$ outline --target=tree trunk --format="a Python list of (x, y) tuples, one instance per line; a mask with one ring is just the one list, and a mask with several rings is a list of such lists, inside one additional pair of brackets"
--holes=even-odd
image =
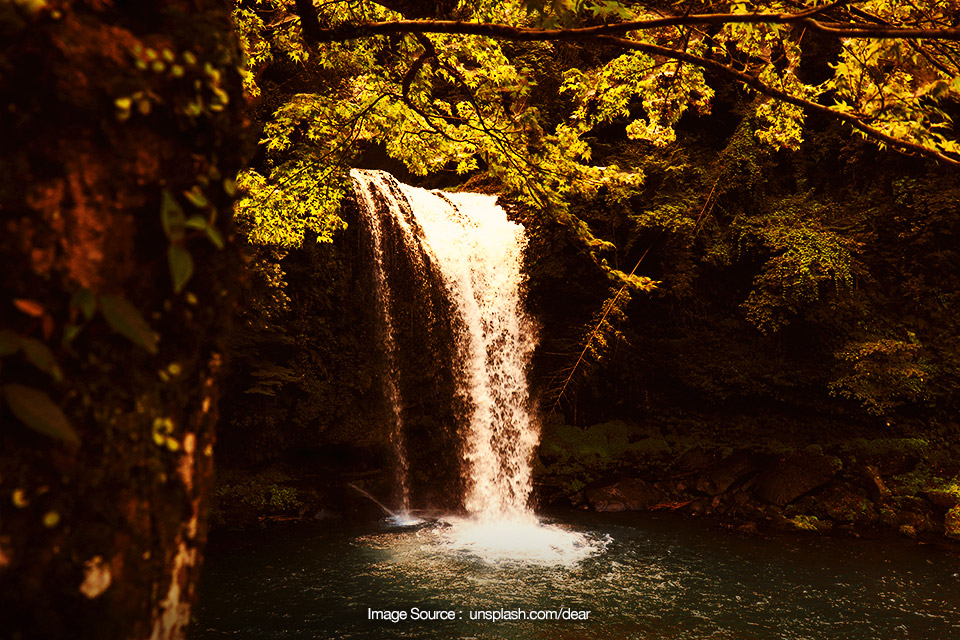
[(0, 4), (0, 269), (0, 585), (0, 636), (17, 638), (179, 638), (188, 622), (206, 531), (206, 507), (212, 484), (212, 450), (225, 339), (231, 314), (238, 261), (230, 240), (232, 178), (240, 165), (243, 123), (237, 49), (227, 0), (16, 0)]

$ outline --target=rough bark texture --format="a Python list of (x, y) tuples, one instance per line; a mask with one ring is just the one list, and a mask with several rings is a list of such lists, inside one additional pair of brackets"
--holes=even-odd
[[(7, 2), (0, 6), (0, 269), (0, 329), (48, 344), (63, 371), (62, 383), (41, 372), (21, 353), (0, 358), (0, 385), (25, 385), (45, 392), (62, 409), (81, 439), (76, 447), (35, 432), (17, 418), (6, 400), (0, 408), (0, 630), (2, 637), (87, 638), (178, 638), (187, 624), (205, 535), (223, 344), (231, 313), (236, 256), (230, 245), (219, 251), (203, 232), (188, 229), (179, 243), (191, 254), (197, 270), (180, 294), (174, 293), (166, 255), (172, 243), (161, 224), (161, 196), (166, 189), (190, 215), (221, 211), (214, 225), (229, 239), (230, 186), (222, 179), (236, 174), (241, 154), (238, 135), (243, 127), (236, 47), (226, 0), (49, 0), (45, 2)], [(99, 311), (88, 323), (70, 298), (84, 288), (96, 296), (121, 296), (134, 306), (160, 338), (155, 354), (115, 331)], [(182, 194), (196, 186), (210, 205), (194, 208)], [(70, 344), (60, 339), (69, 324), (84, 327)]]

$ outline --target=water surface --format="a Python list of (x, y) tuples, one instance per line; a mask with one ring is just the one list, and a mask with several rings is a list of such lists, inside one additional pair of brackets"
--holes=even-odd
[[(214, 541), (207, 556), (193, 638), (421, 638), (504, 639), (508, 638), (593, 639), (784, 639), (895, 639), (952, 640), (960, 637), (960, 556), (955, 548), (935, 548), (899, 540), (878, 541), (796, 535), (750, 536), (717, 530), (706, 523), (663, 516), (583, 516), (556, 526), (579, 534), (594, 547), (591, 556), (578, 562), (483, 560), (464, 548), (450, 548), (447, 525), (429, 523), (402, 528), (385, 522), (362, 526), (316, 523), (231, 535)], [(500, 611), (561, 611), (590, 611), (588, 620), (470, 620)], [(413, 611), (455, 611), (455, 620), (410, 620)], [(369, 610), (407, 613), (407, 621), (369, 620)]]

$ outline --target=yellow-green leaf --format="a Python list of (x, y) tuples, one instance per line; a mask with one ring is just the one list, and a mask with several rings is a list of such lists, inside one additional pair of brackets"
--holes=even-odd
[(215, 245), (217, 249), (223, 249), (225, 245), (223, 237), (219, 230), (213, 226), (209, 226), (205, 228), (205, 232), (207, 236), (211, 243)]
[(21, 338), (21, 346), (25, 356), (28, 361), (40, 370), (50, 375), (58, 382), (62, 381), (62, 373), (54, 355), (50, 348), (41, 341), (31, 338)]
[(80, 440), (77, 434), (62, 411), (46, 393), (37, 389), (17, 384), (8, 384), (3, 387), (3, 394), (14, 415), (29, 427), (42, 434), (73, 444), (79, 444)]
[(157, 338), (139, 311), (128, 301), (120, 296), (107, 295), (100, 298), (100, 305), (104, 318), (113, 330), (155, 355), (158, 351)]
[(168, 258), (169, 268), (175, 293), (180, 293), (185, 285), (193, 275), (194, 271), (194, 262), (189, 252), (182, 245), (171, 245), (168, 250)]
[(185, 222), (185, 226), (188, 228), (201, 230), (206, 228), (208, 226), (208, 222), (206, 218), (199, 215), (195, 215), (188, 218)]
[(195, 186), (190, 191), (184, 191), (184, 195), (196, 208), (204, 208), (208, 206), (208, 200), (202, 192), (199, 187)]
[(185, 215), (181, 206), (168, 190), (163, 190), (162, 194), (161, 215), (161, 221), (165, 234), (170, 241), (177, 242), (183, 239), (185, 231), (184, 226), (184, 221)]

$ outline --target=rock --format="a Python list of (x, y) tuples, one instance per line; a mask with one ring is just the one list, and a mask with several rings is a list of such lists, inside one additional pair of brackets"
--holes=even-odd
[(871, 500), (876, 503), (885, 503), (890, 497), (891, 493), (880, 476), (878, 469), (873, 466), (868, 465), (861, 468), (861, 478)]
[(838, 523), (854, 525), (862, 525), (875, 523), (878, 518), (877, 510), (873, 503), (869, 500), (865, 489), (845, 482), (830, 483), (815, 493), (801, 498), (796, 504), (805, 511), (813, 514), (822, 519), (828, 519)]
[(757, 471), (760, 467), (763, 457), (746, 450), (737, 450), (720, 461), (709, 466), (701, 475), (696, 484), (696, 490), (711, 496), (715, 496), (724, 492), (737, 481)]
[(670, 472), (676, 475), (684, 475), (699, 472), (703, 470), (716, 461), (716, 454), (708, 451), (701, 447), (696, 446), (683, 453), (673, 464), (670, 469)]
[(742, 533), (746, 533), (753, 534), (758, 533), (758, 527), (756, 522), (751, 521), (744, 523), (737, 526), (735, 530)]
[(950, 491), (939, 489), (933, 489), (921, 492), (922, 496), (935, 506), (942, 511), (948, 511), (960, 505), (960, 495)]
[(656, 482), (654, 486), (659, 490), (666, 494), (675, 493), (679, 494), (685, 492), (689, 486), (684, 482), (682, 480), (672, 479), (663, 479)]
[(960, 505), (948, 511), (945, 517), (945, 527), (944, 532), (947, 537), (955, 539), (960, 539)]
[(829, 482), (839, 470), (841, 466), (839, 459), (813, 450), (805, 450), (794, 453), (760, 474), (757, 478), (755, 488), (756, 497), (765, 502), (779, 506), (785, 506), (804, 494)]
[(663, 500), (663, 493), (651, 484), (639, 479), (626, 479), (615, 483), (587, 489), (583, 492), (586, 500), (594, 511), (603, 512), (637, 511), (646, 510)]
[(707, 515), (710, 513), (710, 500), (707, 498), (701, 498), (701, 499), (691, 502), (687, 508), (687, 512), (692, 516)]
[(934, 514), (932, 509), (924, 500), (911, 496), (903, 496), (893, 499), (891, 507), (884, 507), (880, 509), (881, 520), (884, 524), (901, 531), (905, 526), (909, 526), (916, 532), (926, 532), (934, 529)]
[(934, 530), (933, 522), (924, 514), (908, 511), (901, 511), (893, 512), (881, 510), (881, 518), (884, 523), (901, 531), (908, 527), (915, 532), (924, 532)]

